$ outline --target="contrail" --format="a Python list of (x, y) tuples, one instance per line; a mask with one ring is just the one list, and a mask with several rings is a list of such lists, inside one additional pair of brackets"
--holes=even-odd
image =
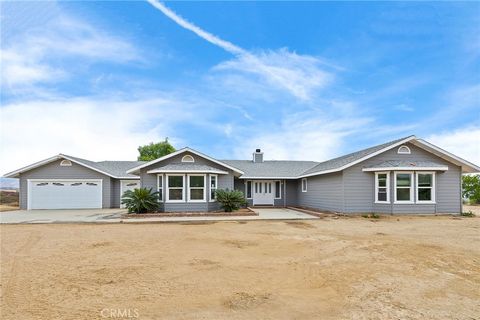
[(150, 4), (159, 10), (172, 20), (184, 28), (193, 32), (200, 37), (213, 44), (220, 47), (229, 52), (235, 55), (241, 55), (248, 54), (248, 52), (242, 48), (228, 41), (226, 41), (210, 33), (203, 30), (199, 27), (181, 17), (167, 7), (162, 3), (157, 0), (147, 0)]

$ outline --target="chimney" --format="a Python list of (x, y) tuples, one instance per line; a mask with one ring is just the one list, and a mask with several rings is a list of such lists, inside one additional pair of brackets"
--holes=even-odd
[(254, 153), (253, 154), (253, 162), (255, 163), (259, 163), (263, 162), (263, 152), (261, 152), (261, 149), (256, 149)]

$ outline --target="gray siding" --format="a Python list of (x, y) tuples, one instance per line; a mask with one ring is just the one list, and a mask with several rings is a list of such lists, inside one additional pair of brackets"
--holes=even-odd
[[(345, 205), (344, 212), (351, 213), (373, 212), (384, 213), (458, 213), (461, 209), (461, 185), (460, 181), (461, 177), (461, 168), (447, 161), (411, 144), (407, 144), (411, 150), (411, 154), (407, 155), (403, 154), (397, 154), (397, 148), (392, 149), (349, 168), (343, 171), (344, 183), (344, 201)], [(445, 172), (436, 172), (436, 204), (394, 204), (394, 176), (392, 171), (390, 175), (390, 204), (374, 204), (375, 194), (374, 173), (361, 171), (364, 167), (373, 165), (388, 160), (427, 161), (433, 161), (448, 166), (449, 170)]]
[[(209, 202), (210, 186), (209, 180), (211, 175), (206, 174), (206, 202), (194, 203), (185, 201), (180, 203), (170, 203), (165, 201), (166, 195), (165, 189), (166, 183), (166, 175), (163, 174), (164, 189), (162, 190), (163, 194), (163, 199), (160, 207), (160, 211), (171, 212), (184, 212), (207, 211), (212, 211), (219, 210), (221, 206), (216, 202)], [(151, 188), (156, 191), (158, 189), (157, 182), (157, 174), (149, 174), (147, 171), (169, 164), (180, 164), (183, 156), (191, 153), (185, 152), (176, 156), (154, 164), (140, 170), (141, 187)], [(194, 154), (190, 154), (195, 158), (195, 164), (207, 165), (229, 173), (227, 174), (218, 174), (218, 189), (234, 189), (234, 175), (232, 171), (220, 165), (208, 160)]]
[(28, 179), (102, 179), (102, 208), (108, 208), (112, 207), (111, 196), (112, 189), (111, 182), (112, 179), (108, 176), (87, 168), (73, 162), (71, 166), (60, 166), (61, 159), (25, 172), (20, 174), (19, 180), (20, 188), (20, 209), (27, 209)]
[(306, 207), (330, 211), (339, 212), (343, 212), (343, 197), (342, 172), (334, 173), (310, 177), (307, 178), (307, 192), (302, 192), (301, 187), (301, 180), (298, 180), (297, 191), (297, 206)]
[(111, 181), (111, 207), (114, 208), (119, 208), (120, 206), (120, 180), (112, 178)]

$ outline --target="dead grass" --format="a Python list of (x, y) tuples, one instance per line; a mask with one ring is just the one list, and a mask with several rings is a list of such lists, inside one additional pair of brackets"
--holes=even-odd
[(281, 222), (251, 221), (243, 223), (225, 222), (197, 225), (193, 224), (91, 225), (1, 225), (1, 283), (0, 310), (2, 319), (101, 319), (101, 309), (137, 309), (141, 319), (439, 319), (478, 319), (480, 295), (480, 218), (424, 217), (387, 217), (374, 221), (356, 217), (347, 219), (326, 219), (304, 222)]

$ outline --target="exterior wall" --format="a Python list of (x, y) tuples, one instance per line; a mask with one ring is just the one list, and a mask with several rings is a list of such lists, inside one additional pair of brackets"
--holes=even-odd
[[(344, 181), (344, 193), (345, 205), (344, 212), (349, 213), (362, 213), (366, 212), (389, 213), (423, 213), (427, 214), (436, 213), (459, 213), (461, 209), (461, 168), (426, 151), (411, 144), (407, 144), (411, 151), (411, 154), (397, 154), (397, 147), (349, 168), (343, 171)], [(394, 173), (390, 172), (390, 204), (375, 204), (375, 176), (373, 172), (362, 172), (363, 167), (374, 165), (387, 160), (431, 161), (448, 166), (449, 170), (444, 172), (436, 172), (436, 204), (394, 204)], [(416, 183), (414, 180), (414, 187)]]
[(72, 163), (72, 166), (60, 166), (61, 159), (25, 172), (20, 174), (19, 181), (20, 190), (19, 194), (20, 200), (19, 199), (21, 209), (27, 209), (28, 195), (28, 179), (102, 179), (102, 208), (108, 208), (112, 207), (111, 195), (112, 191), (111, 181), (112, 179), (108, 176), (75, 163)]
[(301, 188), (302, 186), (300, 178), (297, 182), (297, 206), (329, 211), (339, 212), (343, 212), (343, 176), (341, 172), (337, 173), (334, 173), (317, 176), (307, 177), (307, 192), (302, 192)]
[(119, 208), (120, 206), (120, 196), (121, 198), (120, 191), (120, 180), (112, 178), (111, 181), (111, 207), (114, 208)]
[[(210, 175), (206, 173), (206, 202), (186, 202), (188, 201), (171, 203), (166, 201), (166, 174), (162, 174), (164, 187), (162, 191), (163, 193), (162, 202), (159, 211), (172, 212), (184, 212), (207, 211), (213, 211), (221, 209), (217, 201), (209, 202), (210, 188), (210, 182), (209, 184)], [(141, 169), (140, 174), (141, 186), (144, 187), (151, 188), (156, 191), (158, 190), (157, 181), (158, 174), (149, 174), (147, 171), (169, 164), (180, 164), (183, 156), (191, 153), (185, 152), (176, 156), (154, 164), (150, 166)], [(194, 164), (207, 165), (229, 173), (227, 174), (218, 174), (218, 189), (234, 189), (234, 176), (233, 171), (209, 160), (203, 158), (194, 154), (191, 154), (195, 160)], [(185, 189), (187, 185), (185, 182)], [(186, 176), (189, 173), (185, 173)]]

